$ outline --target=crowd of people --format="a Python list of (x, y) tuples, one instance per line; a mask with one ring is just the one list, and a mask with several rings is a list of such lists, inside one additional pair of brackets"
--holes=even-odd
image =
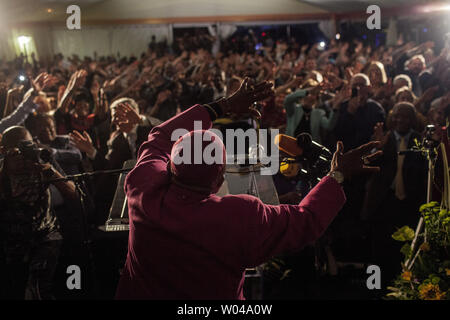
[[(448, 47), (436, 52), (434, 43), (399, 43), (392, 47), (369, 45), (357, 40), (345, 41), (332, 41), (324, 48), (318, 44), (306, 44), (296, 39), (267, 39), (261, 43), (253, 33), (218, 41), (213, 36), (177, 37), (172, 44), (151, 42), (147, 51), (136, 57), (65, 57), (59, 54), (50, 59), (20, 56), (13, 61), (0, 61), (0, 127), (2, 163), (0, 170), (0, 262), (7, 272), (2, 272), (4, 295), (21, 298), (25, 289), (28, 298), (43, 299), (52, 297), (52, 276), (56, 267), (62, 243), (80, 243), (83, 227), (80, 204), (80, 193), (70, 181), (57, 181), (45, 186), (38, 182), (95, 170), (120, 169), (127, 160), (135, 159), (140, 146), (146, 139), (152, 128), (194, 105), (209, 103), (231, 95), (238, 89), (244, 77), (273, 82), (275, 95), (259, 103), (261, 128), (275, 128), (292, 137), (307, 132), (317, 142), (334, 151), (337, 141), (342, 141), (346, 151), (372, 141), (380, 141), (379, 148), (384, 154), (377, 162), (381, 172), (352, 179), (343, 185), (348, 201), (327, 234), (336, 260), (361, 261), (380, 265), (385, 272), (384, 280), (391, 280), (400, 267), (399, 247), (390, 236), (399, 226), (408, 225), (414, 227), (419, 218), (418, 209), (426, 198), (426, 160), (416, 153), (398, 156), (398, 151), (409, 149), (422, 139), (427, 125), (445, 126), (450, 104), (450, 64)], [(89, 181), (84, 191), (89, 195), (87, 225), (96, 226), (105, 224), (117, 184), (117, 175), (99, 175)], [(302, 196), (290, 179), (279, 175), (275, 178), (280, 200), (285, 203), (298, 203)], [(236, 119), (216, 119), (217, 128), (233, 127), (251, 128), (255, 122)], [(433, 138), (440, 141), (443, 130), (436, 129)]]

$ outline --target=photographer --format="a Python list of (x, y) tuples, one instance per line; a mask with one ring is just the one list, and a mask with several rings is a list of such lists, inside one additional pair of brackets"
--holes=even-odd
[[(0, 206), (2, 210), (0, 217), (0, 232), (6, 271), (1, 274), (6, 278), (1, 282), (7, 285), (2, 287), (5, 298), (25, 299), (52, 299), (52, 283), (62, 238), (60, 233), (58, 220), (51, 206), (51, 193), (48, 185), (41, 182), (63, 177), (50, 162), (44, 162), (43, 155), (33, 142), (30, 134), (24, 127), (14, 126), (5, 131), (2, 137), (0, 149), (4, 158), (0, 171)], [(53, 184), (65, 199), (74, 203), (78, 200), (78, 195), (72, 182), (55, 182)]]

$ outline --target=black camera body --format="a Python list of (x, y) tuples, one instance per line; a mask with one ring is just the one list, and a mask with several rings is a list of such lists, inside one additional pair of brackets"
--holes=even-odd
[(18, 146), (18, 148), (21, 154), (24, 158), (26, 160), (28, 160), (33, 162), (42, 164), (47, 163), (51, 161), (51, 152), (46, 149), (42, 148), (40, 148), (32, 141), (21, 141)]

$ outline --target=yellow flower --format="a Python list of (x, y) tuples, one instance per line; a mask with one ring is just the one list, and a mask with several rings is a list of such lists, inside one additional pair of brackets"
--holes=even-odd
[(410, 281), (411, 279), (412, 274), (411, 271), (405, 271), (401, 274), (401, 278), (406, 281)]
[(419, 294), (421, 300), (442, 300), (445, 296), (445, 291), (444, 293), (440, 291), (440, 289), (438, 285), (429, 283), (421, 286)]

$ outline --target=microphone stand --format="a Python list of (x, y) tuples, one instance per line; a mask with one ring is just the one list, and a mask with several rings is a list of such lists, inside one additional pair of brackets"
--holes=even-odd
[(96, 270), (92, 250), (92, 241), (89, 236), (89, 228), (87, 216), (88, 216), (86, 205), (87, 194), (84, 192), (85, 180), (90, 177), (105, 174), (118, 174), (132, 170), (132, 168), (126, 168), (128, 169), (101, 170), (66, 176), (62, 178), (58, 178), (44, 181), (41, 181), (41, 184), (52, 184), (58, 182), (73, 181), (75, 185), (77, 191), (80, 196), (80, 200), (82, 224), (82, 243), (86, 250), (88, 257), (88, 263), (89, 273), (91, 277), (93, 285), (93, 292), (96, 297), (99, 292), (98, 285), (96, 280)]

